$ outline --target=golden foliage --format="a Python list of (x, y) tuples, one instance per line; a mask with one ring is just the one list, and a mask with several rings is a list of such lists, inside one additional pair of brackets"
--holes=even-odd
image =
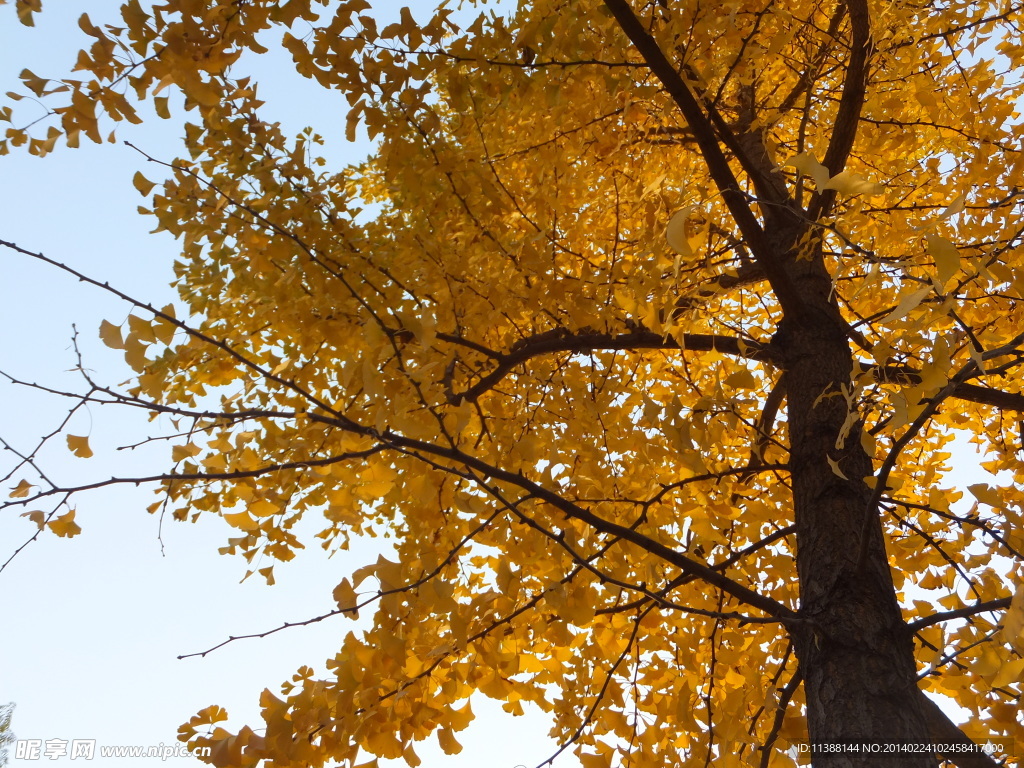
[[(621, 2), (537, 0), (492, 13), (440, 9), (378, 22), (366, 1), (129, 2), (109, 25), (81, 17), (92, 46), (79, 54), (75, 77), (52, 81), (24, 71), (23, 88), (44, 99), (55, 119), (43, 136), (12, 127), (1, 145), (46, 154), (59, 141), (98, 140), (145, 101), (170, 118), (168, 91), (184, 94), (186, 157), (164, 165), (165, 179), (134, 178), (159, 225), (182, 241), (176, 284), (196, 326), (177, 321), (171, 307), (100, 331), (140, 375), (130, 395), (200, 421), (162, 488), (177, 508), (219, 514), (240, 533), (224, 551), (288, 561), (302, 545), (291, 529), (303, 514), (323, 516), (318, 541), (327, 550), (385, 529), (395, 535), (395, 551), (334, 587), (339, 614), (375, 611), (371, 628), (347, 634), (326, 678), (302, 673), (262, 701), (266, 733), (224, 731), (222, 710), (206, 709), (181, 731), (221, 766), (358, 764), (360, 752), (418, 763), (413, 744), (435, 733), (446, 753), (458, 753), (475, 691), (517, 713), (530, 701), (551, 714), (554, 735), (590, 765), (719, 765), (759, 759), (758, 746), (801, 739), (803, 697), (785, 623), (798, 606), (790, 448), (778, 327), (801, 302), (750, 237), (756, 220), (769, 240), (782, 208), (802, 220), (792, 262), (822, 260), (855, 362), (845, 382), (818, 396), (847, 408), (835, 449), (850, 439), (874, 461), (876, 477), (849, 477), (843, 457), (825, 456), (836, 478), (875, 488), (894, 580), (926, 690), (950, 696), (984, 722), (986, 735), (1024, 739), (1016, 704), (1021, 696), (1024, 602), (1009, 599), (1024, 548), (1020, 369), (1022, 309), (1021, 7), (1004, 3), (849, 2), (867, 14), (871, 43), (860, 45), (848, 5), (801, 0), (631, 4), (707, 124), (688, 118), (655, 63), (623, 34)], [(312, 129), (290, 139), (265, 111), (243, 63), (278, 38), (300, 74), (347, 97), (346, 136), (364, 131), (377, 142), (373, 156), (358, 167), (325, 170)], [(970, 506), (950, 478), (950, 443), (957, 431), (971, 433), (996, 481), (972, 485)], [(865, 89), (850, 123), (845, 100), (855, 99), (860, 55)], [(73, 517), (49, 524), (59, 535), (73, 535)], [(91, 453), (85, 438), (67, 437), (79, 457)], [(941, 623), (940, 609), (973, 618)], [(17, 3), (25, 22), (39, 4)]]

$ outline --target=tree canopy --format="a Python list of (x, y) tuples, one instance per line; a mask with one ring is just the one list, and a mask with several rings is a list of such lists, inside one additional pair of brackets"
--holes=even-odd
[[(346, 547), (352, 537), (391, 532), (394, 552), (330, 585), (341, 617), (372, 614), (372, 623), (345, 634), (325, 676), (307, 668), (261, 700), (265, 722), (227, 732), (221, 708), (204, 709), (180, 732), (219, 766), (365, 765), (376, 756), (417, 762), (416, 743), (434, 734), (448, 753), (472, 720), (471, 695), (497, 698), (514, 715), (530, 701), (549, 714), (555, 738), (587, 766), (794, 764), (784, 748), (807, 739), (819, 746), (845, 739), (948, 744), (942, 755), (963, 767), (996, 764), (968, 746), (999, 737), (1024, 748), (1020, 701), (1024, 672), (1024, 463), (1024, 400), (1018, 370), (1024, 360), (1024, 157), (1020, 140), (1024, 9), (1019, 3), (921, 0), (523, 0), (517, 5), (401, 9), (386, 19), (365, 0), (168, 0), (160, 5), (128, 0), (117, 18), (80, 19), (91, 40), (68, 77), (51, 81), (25, 70), (21, 90), (45, 105), (8, 104), (0, 114), (10, 125), (0, 150), (47, 154), (60, 142), (100, 141), (147, 102), (160, 118), (185, 120), (182, 158), (141, 157), (136, 183), (159, 227), (180, 238), (177, 311), (123, 295), (135, 308), (125, 324), (105, 322), (99, 333), (138, 373), (125, 389), (91, 381), (82, 401), (106, 400), (174, 417), (185, 432), (153, 483), (178, 520), (217, 514), (236, 530), (223, 552), (286, 562), (305, 546)], [(299, 74), (348, 99), (347, 119), (288, 136), (263, 102), (245, 64), (273, 44), (285, 48)], [(57, 485), (26, 460), (11, 478), (10, 508), (60, 536), (78, 532), (66, 499), (85, 490)], [(318, 131), (370, 136), (376, 148), (365, 164), (335, 169), (321, 159)], [(957, 434), (977, 444), (993, 480), (958, 489), (949, 474)], [(835, 756), (832, 765), (938, 765), (936, 756)], [(923, 693), (947, 695), (971, 714), (959, 728)], [(315, 539), (301, 541), (292, 529), (309, 515), (322, 522)], [(2, 242), (9, 254), (51, 261), (26, 243)], [(40, 0), (16, 0), (17, 17), (30, 26)], [(87, 437), (66, 435), (71, 452), (89, 455)]]

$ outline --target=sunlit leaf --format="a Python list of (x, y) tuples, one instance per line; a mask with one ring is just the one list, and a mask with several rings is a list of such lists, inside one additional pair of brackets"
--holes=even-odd
[(49, 521), (47, 525), (53, 533), (60, 537), (71, 538), (81, 533), (81, 527), (75, 521), (75, 510), (71, 510), (66, 513), (55, 518)]
[(92, 450), (89, 445), (89, 441), (87, 436), (82, 436), (66, 435), (67, 444), (75, 456), (82, 458), (90, 458), (94, 455)]

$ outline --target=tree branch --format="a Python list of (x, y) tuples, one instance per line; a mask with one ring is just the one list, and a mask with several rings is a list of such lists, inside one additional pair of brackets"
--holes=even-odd
[(908, 628), (912, 633), (932, 625), (959, 618), (968, 618), (981, 613), (1009, 608), (1012, 598), (1008, 597), (984, 602), (958, 609), (933, 614), (908, 624)]
[[(930, 697), (921, 692), (922, 706), (932, 742), (946, 744), (976, 745), (939, 707)], [(951, 751), (942, 755), (943, 759), (954, 764), (959, 768), (1000, 768), (1000, 764), (990, 756), (973, 750), (969, 751)]]
[[(843, 90), (833, 127), (832, 136), (822, 164), (829, 170), (830, 175), (834, 176), (844, 169), (856, 137), (861, 112), (865, 101), (867, 82), (867, 61), (872, 49), (869, 12), (866, 0), (844, 0), (851, 23), (851, 53), (847, 67)], [(836, 199), (836, 190), (825, 190), (819, 192), (808, 218), (814, 222), (829, 212)]]
[(760, 224), (750, 208), (748, 196), (741, 188), (718, 142), (714, 127), (687, 85), (655, 40), (636, 16), (627, 0), (605, 0), (605, 5), (679, 108), (690, 127), (713, 180), (756, 260), (763, 266), (772, 288), (786, 314), (795, 317), (804, 315), (804, 305), (802, 299), (783, 269), (780, 256), (770, 244)]
[(587, 353), (604, 350), (678, 350), (713, 351), (753, 360), (769, 360), (773, 357), (766, 345), (753, 341), (745, 341), (730, 336), (707, 334), (685, 334), (681, 345), (675, 338), (641, 329), (622, 334), (583, 332), (573, 333), (558, 329), (524, 339), (513, 346), (507, 354), (499, 356), (496, 368), (463, 393), (450, 393), (449, 397), (456, 403), (466, 400), (474, 401), (493, 387), (518, 366), (537, 356), (559, 352)]
[(1003, 410), (1024, 411), (1024, 393), (1014, 393), (968, 383), (960, 383), (954, 389), (951, 396), (959, 399), (995, 407)]

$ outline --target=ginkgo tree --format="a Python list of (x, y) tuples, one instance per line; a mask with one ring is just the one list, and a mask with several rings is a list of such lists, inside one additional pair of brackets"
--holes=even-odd
[[(480, 693), (516, 715), (530, 702), (549, 714), (554, 738), (590, 766), (792, 765), (789, 745), (808, 742), (839, 766), (996, 765), (977, 745), (1024, 749), (1020, 704), (1024, 672), (1024, 474), (1020, 369), (1024, 359), (1024, 156), (1021, 141), (1022, 4), (907, 0), (523, 0), (515, 7), (375, 9), (365, 0), (168, 0), (160, 5), (128, 0), (117, 18), (81, 18), (90, 42), (67, 77), (51, 80), (27, 71), (2, 116), (10, 125), (0, 151), (46, 154), (59, 142), (102, 141), (147, 102), (160, 117), (185, 121), (182, 159), (141, 156), (136, 183), (160, 229), (179, 237), (178, 312), (118, 293), (135, 308), (125, 324), (114, 318), (99, 331), (138, 374), (125, 389), (90, 380), (81, 402), (110, 401), (170, 417), (182, 429), (151, 510), (172, 509), (179, 520), (218, 514), (236, 531), (223, 552), (288, 562), (304, 546), (344, 549), (353, 537), (391, 531), (394, 551), (332, 585), (340, 617), (373, 616), (346, 634), (323, 676), (307, 668), (261, 699), (264, 722), (228, 732), (221, 708), (202, 710), (180, 732), (219, 766), (365, 765), (376, 756), (418, 762), (416, 743), (434, 735), (451, 754)], [(262, 102), (245, 63), (279, 43), (302, 75), (347, 98), (347, 121), (318, 129), (374, 139), (374, 154), (358, 167), (328, 168), (314, 129), (288, 137)], [(66, 504), (89, 487), (62, 486), (27, 459), (10, 478), (8, 508), (61, 536), (79, 530)], [(951, 478), (951, 443), (960, 434), (976, 444), (993, 479), (958, 489)], [(958, 726), (935, 704), (948, 696), (970, 715)], [(17, 0), (11, 13), (30, 26), (40, 0)], [(8, 257), (61, 261), (4, 240)], [(315, 515), (316, 539), (300, 541), (294, 524)], [(86, 457), (89, 441), (66, 434), (69, 449)]]

